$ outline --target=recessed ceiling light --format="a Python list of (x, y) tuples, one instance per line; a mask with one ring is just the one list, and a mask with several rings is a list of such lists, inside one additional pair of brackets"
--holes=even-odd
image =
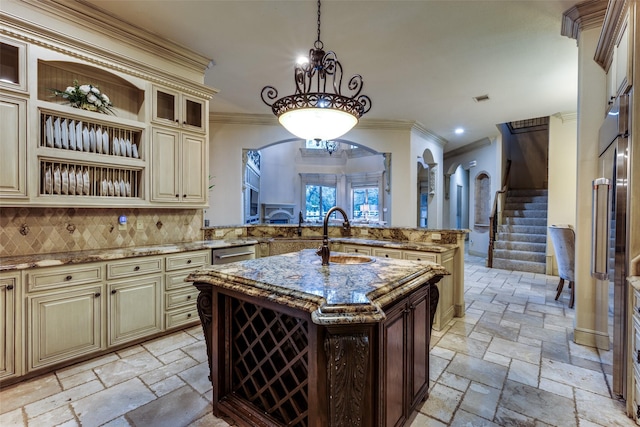
[(455, 134), (459, 135), (464, 133), (464, 129), (460, 127), (458, 128), (456, 128), (454, 132), (455, 132)]

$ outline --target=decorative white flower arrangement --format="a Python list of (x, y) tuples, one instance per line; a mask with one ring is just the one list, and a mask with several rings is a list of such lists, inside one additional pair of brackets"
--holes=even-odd
[(63, 91), (56, 89), (49, 89), (53, 92), (54, 96), (60, 96), (68, 101), (72, 107), (108, 114), (115, 114), (111, 107), (113, 106), (108, 96), (100, 91), (98, 87), (88, 84), (79, 85), (77, 80), (74, 80), (73, 85), (68, 87)]

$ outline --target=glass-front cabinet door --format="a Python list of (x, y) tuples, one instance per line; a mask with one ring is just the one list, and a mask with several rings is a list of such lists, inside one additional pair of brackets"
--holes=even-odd
[(26, 51), (27, 47), (24, 43), (3, 37), (0, 37), (0, 87), (11, 90), (26, 92), (27, 88)]
[(205, 132), (205, 105), (203, 100), (183, 94), (179, 92), (168, 89), (157, 87), (153, 87), (153, 120), (160, 124), (171, 126), (193, 131), (201, 132)]

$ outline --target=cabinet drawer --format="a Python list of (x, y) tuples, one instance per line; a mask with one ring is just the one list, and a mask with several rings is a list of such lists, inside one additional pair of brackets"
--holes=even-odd
[(165, 320), (165, 325), (166, 329), (169, 329), (189, 324), (198, 323), (200, 321), (197, 310), (194, 306), (192, 309), (188, 309), (166, 313)]
[(72, 285), (79, 285), (93, 283), (102, 281), (103, 277), (103, 271), (102, 264), (85, 264), (74, 266), (64, 266), (29, 270), (26, 275), (27, 277), (27, 292), (66, 287)]
[(407, 260), (422, 261), (437, 262), (437, 255), (433, 253), (414, 251), (403, 251), (403, 258)]
[(160, 257), (149, 258), (145, 257), (143, 258), (131, 259), (123, 261), (109, 263), (107, 266), (107, 279), (122, 278), (159, 272), (162, 270), (162, 263), (163, 259)]
[(185, 278), (192, 272), (197, 270), (200, 267), (191, 269), (179, 271), (165, 274), (165, 291), (169, 291), (182, 288), (191, 288), (195, 289), (192, 282), (185, 282)]
[(398, 259), (402, 259), (402, 251), (400, 250), (391, 249), (379, 248), (373, 248), (372, 255), (380, 257)]
[(165, 267), (166, 271), (171, 271), (194, 267), (201, 267), (205, 265), (209, 264), (209, 251), (204, 252), (191, 252), (183, 254), (167, 256), (166, 259), (166, 265)]
[(221, 249), (216, 249), (212, 250), (212, 264), (223, 264), (238, 261), (254, 259), (255, 257), (255, 248), (252, 244), (251, 246), (246, 246), (236, 247)]
[(196, 302), (199, 292), (196, 288), (188, 289), (166, 293), (165, 298), (165, 310), (171, 310), (177, 308), (191, 305), (191, 306), (195, 307)]
[(356, 245), (352, 245), (344, 244), (342, 250), (346, 253), (356, 253), (366, 255), (372, 255), (370, 247), (360, 246)]

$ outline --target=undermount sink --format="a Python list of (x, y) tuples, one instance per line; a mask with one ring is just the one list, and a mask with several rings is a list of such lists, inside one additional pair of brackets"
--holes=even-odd
[(340, 264), (361, 264), (373, 262), (374, 260), (373, 258), (360, 256), (340, 255), (332, 255), (329, 259), (329, 263)]

